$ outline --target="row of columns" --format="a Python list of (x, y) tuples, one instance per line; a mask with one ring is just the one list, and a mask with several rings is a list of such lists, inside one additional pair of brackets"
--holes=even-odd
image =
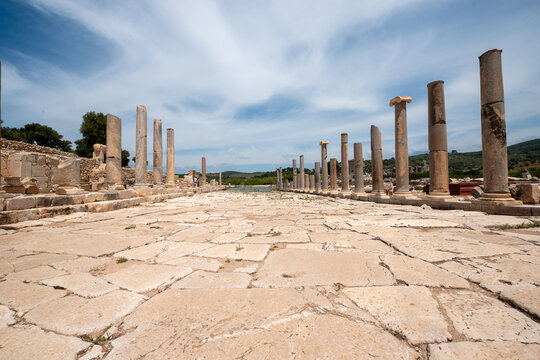
[[(508, 187), (507, 149), (503, 83), (502, 78), (501, 50), (490, 50), (480, 56), (482, 146), (484, 182), (484, 193), (481, 200), (494, 201), (512, 201)], [(442, 199), (449, 198), (448, 153), (444, 90), (444, 81), (435, 81), (427, 84), (428, 98), (428, 127), (430, 190), (429, 196)], [(409, 198), (414, 196), (409, 189), (409, 178), (406, 104), (411, 102), (413, 98), (406, 96), (398, 96), (390, 100), (389, 106), (395, 109), (395, 167), (396, 189), (393, 196)], [(330, 186), (328, 190), (327, 141), (321, 141), (321, 162), (316, 162), (313, 187), (310, 178), (304, 176), (304, 156), (300, 155), (300, 175), (296, 170), (296, 159), (293, 160), (293, 189), (321, 193), (338, 194), (337, 185), (337, 158), (330, 159)], [(381, 133), (377, 126), (371, 125), (372, 195), (385, 198), (382, 145)], [(348, 150), (348, 134), (344, 133), (341, 136), (341, 189), (340, 196), (350, 196)], [(355, 187), (352, 197), (364, 195), (362, 143), (354, 143), (354, 169)]]

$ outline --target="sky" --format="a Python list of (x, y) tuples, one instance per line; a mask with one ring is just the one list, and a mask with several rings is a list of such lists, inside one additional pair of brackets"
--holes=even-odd
[(153, 118), (163, 119), (163, 140), (168, 127), (175, 129), (175, 170), (180, 172), (201, 167), (201, 155), (207, 158), (207, 171), (270, 171), (279, 166), (291, 166), (292, 159), (304, 154), (307, 168), (320, 159), (319, 141), (328, 139), (328, 158), (340, 158), (340, 133), (348, 133), (350, 157), (354, 142), (363, 142), (364, 158), (370, 159), (370, 124), (381, 129), (384, 158), (394, 156), (394, 109), (389, 107), (389, 100), (397, 95), (413, 97), (407, 109), (409, 154), (427, 153), (427, 83), (444, 79), (449, 151), (475, 151), (481, 148), (480, 93), (478, 56), (490, 49), (502, 49), (508, 145), (540, 137), (540, 1), (400, 0), (267, 1), (237, 0), (220, 1), (136, 0), (1, 0), (0, 5), (0, 60), (2, 64), (2, 117), (5, 126), (18, 127), (33, 121), (51, 126), (71, 141), (78, 140), (82, 115), (89, 111), (111, 113), (122, 118), (122, 144), (134, 157), (136, 105), (145, 105), (148, 110), (148, 160), (151, 169)]

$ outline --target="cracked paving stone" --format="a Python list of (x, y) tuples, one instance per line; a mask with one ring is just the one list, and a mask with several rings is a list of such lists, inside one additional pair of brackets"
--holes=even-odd
[(45, 266), (41, 266), (9, 274), (5, 279), (12, 280), (16, 280), (26, 282), (33, 282), (50, 278), (66, 274), (66, 272), (52, 268), (52, 267), (44, 265)]
[(107, 282), (100, 278), (91, 275), (87, 273), (75, 273), (41, 281), (44, 284), (53, 287), (58, 287), (69, 290), (77, 295), (88, 298), (98, 297), (106, 294), (118, 289), (118, 287)]
[(171, 265), (175, 265), (179, 266), (188, 267), (197, 270), (203, 270), (216, 272), (223, 267), (222, 263), (216, 260), (212, 259), (196, 257), (188, 256), (182, 256), (184, 257), (175, 258), (164, 262), (164, 264)]
[(172, 245), (177, 244), (172, 241), (161, 241), (142, 246), (122, 251), (112, 255), (117, 258), (124, 258), (132, 260), (142, 260), (142, 261), (150, 259), (161, 253), (165, 251)]
[(202, 271), (196, 271), (173, 284), (170, 288), (179, 289), (193, 289), (212, 288), (216, 289), (237, 288), (247, 288), (251, 280), (251, 276), (244, 273), (239, 273), (223, 272), (219, 273)]
[(0, 303), (9, 307), (23, 313), (35, 307), (36, 306), (65, 296), (68, 292), (61, 290), (57, 290), (46, 286), (34, 284), (28, 284), (13, 280), (7, 280), (0, 283)]
[(51, 264), (54, 268), (72, 273), (79, 272), (87, 272), (93, 269), (98, 268), (106, 264), (110, 261), (110, 258), (99, 258), (83, 257), (79, 257), (79, 258), (57, 262)]
[(193, 254), (195, 256), (215, 258), (242, 259), (252, 261), (260, 261), (264, 259), (269, 250), (270, 246), (265, 244), (221, 244)]
[(428, 288), (416, 286), (396, 286), (392, 287), (347, 288), (342, 291), (352, 299), (354, 303), (361, 308), (366, 310), (379, 320), (384, 326), (402, 334), (410, 343), (416, 345), (424, 343), (444, 342), (452, 339), (445, 320), (439, 311), (437, 302), (432, 296)]
[(15, 323), (14, 312), (10, 310), (7, 306), (1, 305), (0, 306), (0, 329), (4, 328)]
[(214, 244), (203, 243), (183, 242), (175, 242), (174, 244), (169, 246), (167, 250), (162, 253), (156, 258), (156, 262), (160, 263), (164, 263), (169, 262), (175, 259), (201, 251), (209, 248), (215, 246)]
[(521, 360), (538, 360), (540, 357), (540, 345), (536, 344), (523, 344), (519, 342), (504, 341), (496, 341), (492, 342), (457, 342), (441, 344), (429, 344), (430, 360), (487, 360), (498, 359)]

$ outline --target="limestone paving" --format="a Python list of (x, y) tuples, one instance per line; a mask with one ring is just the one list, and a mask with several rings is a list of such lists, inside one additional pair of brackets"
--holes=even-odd
[(0, 359), (54, 359), (350, 359), (540, 359), (540, 247), (540, 233), (537, 228), (504, 230), (494, 225), (527, 223), (539, 218), (496, 215), (474, 212), (436, 210), (409, 206), (363, 202), (305, 194), (270, 192), (239, 192), (228, 191), (199, 194), (103, 213), (80, 213), (19, 224), (0, 231)]

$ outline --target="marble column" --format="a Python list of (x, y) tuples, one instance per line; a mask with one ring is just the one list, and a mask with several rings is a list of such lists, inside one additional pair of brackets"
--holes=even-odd
[(371, 125), (371, 152), (372, 174), (372, 195), (379, 196), (385, 196), (384, 187), (383, 159), (382, 152), (382, 145), (381, 134), (377, 126)]
[(312, 194), (315, 190), (315, 176), (314, 174), (310, 174), (309, 177), (309, 190)]
[(330, 162), (330, 194), (337, 194), (337, 159), (331, 157)]
[(136, 153), (135, 176), (135, 186), (146, 185), (147, 157), (147, 111), (145, 106), (139, 105), (137, 106), (136, 121)]
[(354, 195), (365, 195), (364, 188), (363, 162), (362, 143), (354, 143), (354, 168), (355, 184)]
[(435, 81), (427, 84), (428, 94), (428, 133), (429, 155), (429, 168), (430, 186), (429, 193), (430, 197), (445, 198), (451, 198), (449, 191), (448, 156), (446, 119), (445, 110), (444, 85), (444, 81)]
[(309, 176), (308, 174), (304, 174), (304, 187), (303, 191), (305, 192), (309, 192)]
[(168, 128), (167, 131), (167, 173), (166, 180), (167, 178), (166, 185), (168, 187), (175, 187), (175, 182), (174, 159), (174, 129)]
[(320, 175), (320, 162), (315, 162), (315, 191), (316, 193), (320, 193), (321, 188), (320, 185), (320, 180), (321, 182)]
[(297, 184), (297, 168), (296, 159), (294, 159), (292, 160), (293, 174), (293, 189), (297, 189), (298, 185)]
[(497, 201), (508, 201), (513, 200), (509, 194), (508, 179), (507, 146), (504, 95), (501, 56), (502, 50), (493, 49), (486, 52), (479, 57), (480, 67), (481, 111), (482, 145), (483, 174), (484, 182), (484, 193), (480, 200)]
[(395, 164), (396, 186), (396, 191), (394, 192), (394, 196), (400, 196), (411, 197), (412, 195), (409, 189), (409, 172), (408, 153), (407, 130), (407, 125), (406, 104), (412, 101), (411, 97), (405, 96), (398, 96), (390, 100), (389, 107), (395, 106)]
[(121, 138), (121, 119), (111, 114), (107, 114), (106, 133), (106, 144), (107, 148), (106, 159), (106, 179), (109, 189), (123, 189), (124, 187), (122, 179), (122, 168), (121, 163), (122, 159)]
[(305, 186), (304, 161), (304, 155), (300, 155), (300, 182), (299, 186), (300, 190), (304, 190)]
[(321, 155), (322, 177), (322, 187), (321, 189), (322, 193), (326, 193), (328, 190), (328, 175), (327, 154), (327, 149), (328, 141), (322, 141), (320, 142), (321, 150)]
[(206, 159), (207, 158), (203, 157), (202, 158), (201, 176), (202, 186), (206, 186)]
[(162, 157), (163, 153), (162, 146), (162, 121), (159, 119), (154, 119), (153, 134), (153, 172), (154, 184), (160, 185), (162, 184), (163, 166), (163, 161)]
[(349, 179), (349, 172), (348, 149), (348, 133), (342, 133), (341, 136), (341, 191), (340, 196), (346, 196), (350, 194)]

